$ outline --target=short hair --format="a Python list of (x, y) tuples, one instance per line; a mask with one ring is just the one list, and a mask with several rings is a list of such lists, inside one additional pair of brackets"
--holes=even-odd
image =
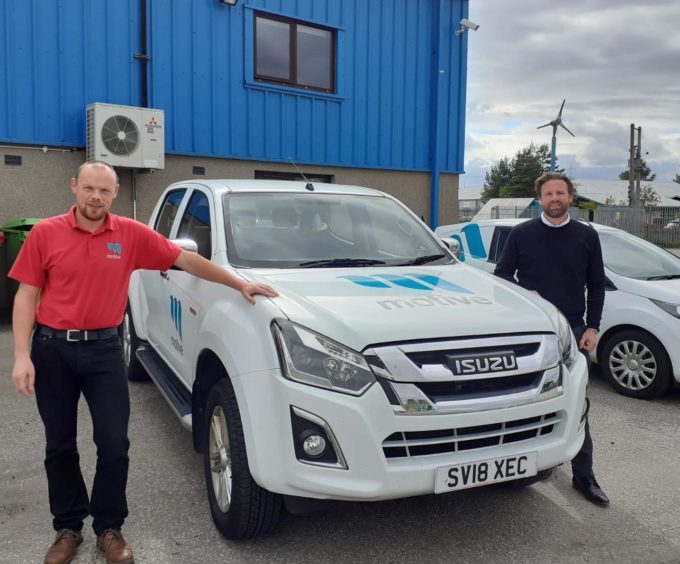
[(542, 175), (535, 180), (535, 190), (538, 197), (540, 200), (541, 194), (542, 186), (547, 182), (551, 180), (560, 180), (564, 181), (567, 186), (568, 191), (570, 196), (574, 196), (574, 186), (571, 180), (567, 176), (560, 173), (553, 172), (549, 172)]
[(86, 167), (91, 166), (101, 168), (106, 168), (110, 170), (114, 174), (116, 186), (119, 182), (118, 176), (112, 165), (103, 161), (97, 160), (88, 160), (79, 166), (74, 177), (77, 183), (80, 174)]

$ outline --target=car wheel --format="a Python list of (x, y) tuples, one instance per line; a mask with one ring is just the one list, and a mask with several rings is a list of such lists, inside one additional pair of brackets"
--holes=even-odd
[(121, 336), (126, 374), (129, 381), (145, 381), (149, 379), (148, 374), (135, 354), (142, 341), (138, 337), (135, 330), (130, 308), (128, 304), (125, 312), (122, 327), (122, 332)]
[(230, 381), (225, 378), (216, 383), (209, 393), (206, 404), (204, 424), (202, 430), (204, 436), (203, 447), (205, 481), (212, 516), (217, 529), (228, 539), (238, 540), (266, 536), (277, 524), (281, 514), (282, 502), (281, 497), (262, 488), (253, 480), (249, 470), (247, 455), (238, 405)]
[(601, 366), (603, 372), (616, 391), (623, 395), (643, 399), (653, 398), (661, 395), (667, 391), (671, 384), (670, 362), (666, 351), (656, 338), (643, 331), (637, 330), (626, 330), (615, 334), (607, 342), (602, 351)]
[(544, 470), (538, 471), (536, 475), (531, 477), (523, 478), (506, 482), (502, 482), (498, 484), (499, 486), (513, 488), (523, 488), (531, 485), (538, 482), (546, 480), (550, 478), (553, 472), (554, 468), (550, 468)]

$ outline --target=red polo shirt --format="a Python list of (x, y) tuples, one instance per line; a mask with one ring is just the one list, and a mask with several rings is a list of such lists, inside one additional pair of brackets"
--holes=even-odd
[(37, 323), (58, 329), (75, 329), (90, 330), (117, 326), (121, 323), (126, 304), (129, 282), (132, 272), (137, 269), (166, 270), (173, 264), (181, 253), (181, 249), (142, 223), (120, 216), (108, 213), (103, 224), (93, 233), (81, 229), (75, 221), (75, 205), (69, 213), (41, 221), (33, 227), (9, 273), (10, 278), (42, 289), (37, 310)]

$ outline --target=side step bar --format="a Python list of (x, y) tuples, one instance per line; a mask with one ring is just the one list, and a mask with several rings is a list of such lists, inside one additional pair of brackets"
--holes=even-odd
[(192, 428), (192, 416), (191, 411), (192, 401), (191, 394), (177, 377), (164, 362), (160, 356), (148, 345), (142, 345), (137, 348), (136, 353), (137, 357), (172, 409), (180, 419), (183, 426), (191, 431)]

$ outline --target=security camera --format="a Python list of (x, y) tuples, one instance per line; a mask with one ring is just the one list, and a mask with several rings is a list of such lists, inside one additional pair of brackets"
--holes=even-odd
[(475, 31), (480, 27), (479, 24), (476, 23), (467, 19), (461, 19), (459, 23), (460, 23), (460, 25), (464, 27), (472, 30)]
[(480, 25), (470, 20), (464, 18), (459, 21), (461, 28), (455, 31), (455, 35), (459, 35), (463, 34), (467, 29), (475, 31), (480, 27)]

